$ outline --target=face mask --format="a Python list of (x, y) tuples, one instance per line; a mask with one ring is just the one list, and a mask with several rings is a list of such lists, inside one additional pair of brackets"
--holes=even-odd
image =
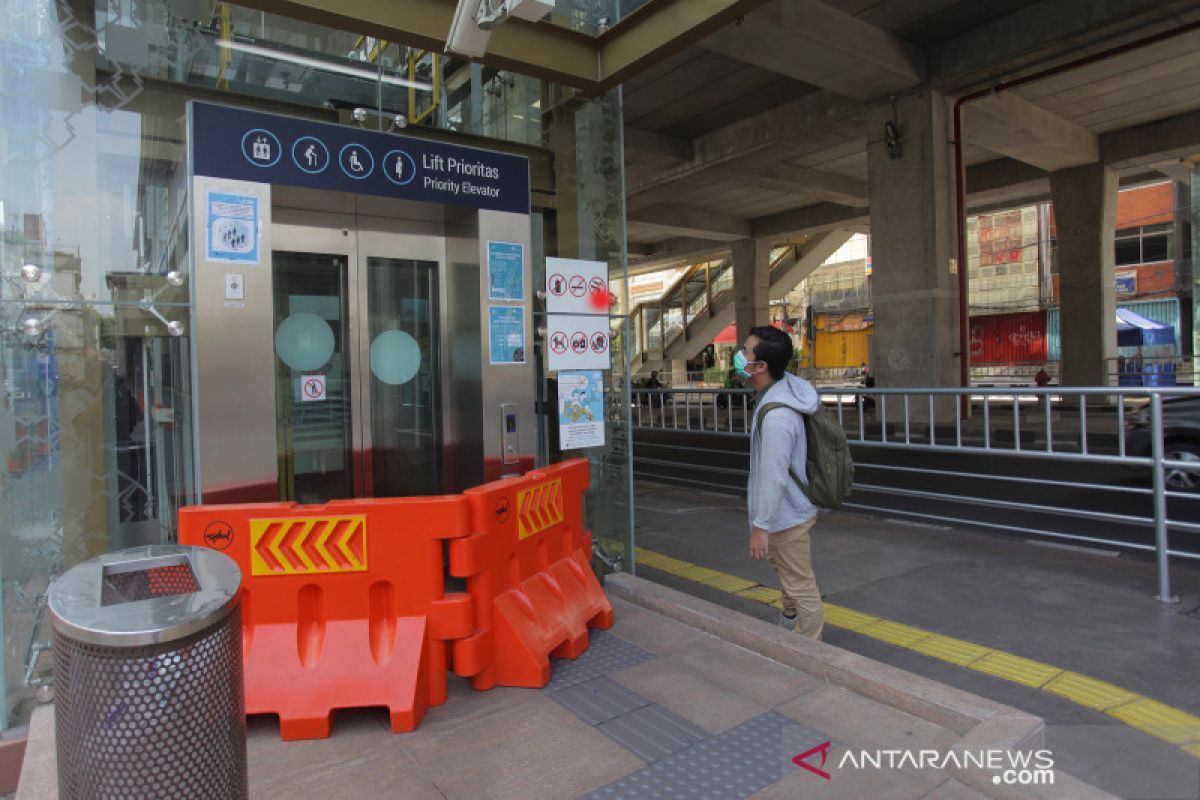
[(748, 379), (752, 376), (745, 369), (749, 363), (758, 363), (756, 362), (748, 362), (742, 351), (738, 351), (735, 355), (733, 361), (733, 365), (735, 370), (740, 377), (744, 379)]

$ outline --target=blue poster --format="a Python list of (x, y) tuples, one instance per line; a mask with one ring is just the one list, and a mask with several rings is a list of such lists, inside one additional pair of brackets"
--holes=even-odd
[(251, 195), (240, 195), (211, 192), (207, 193), (206, 229), (206, 257), (207, 261), (247, 264), (260, 264), (259, 246), (260, 238), (258, 197)]
[(490, 349), (489, 364), (496, 365), (524, 364), (526, 360), (525, 355), (525, 328), (524, 309), (520, 307), (511, 307), (489, 306), (489, 332), (488, 336)]
[(493, 241), (489, 240), (487, 250), (489, 285), (489, 300), (523, 301), (525, 297), (524, 286), (524, 244)]
[(564, 450), (604, 446), (604, 391), (603, 372), (599, 370), (582, 371), (560, 371), (558, 375), (558, 407), (560, 434), (560, 448)]

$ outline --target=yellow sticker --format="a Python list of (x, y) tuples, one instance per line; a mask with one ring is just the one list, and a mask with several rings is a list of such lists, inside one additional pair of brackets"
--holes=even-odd
[(561, 477), (547, 482), (539, 484), (518, 492), (517, 499), (519, 540), (523, 540), (563, 521), (563, 495)]
[(252, 571), (253, 576), (272, 576), (306, 574), (326, 574), (367, 571), (366, 515), (336, 517), (256, 519), (250, 520)]

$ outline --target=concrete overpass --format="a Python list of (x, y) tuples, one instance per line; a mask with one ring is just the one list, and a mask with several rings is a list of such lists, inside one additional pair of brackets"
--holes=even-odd
[[(493, 32), (483, 63), (558, 82), (590, 96), (613, 91), (623, 107), (627, 220), (632, 272), (728, 257), (735, 272), (735, 315), (740, 332), (768, 315), (770, 249), (830, 230), (871, 228), (877, 372), (881, 385), (956, 385), (966, 374), (964, 247), (959, 235), (965, 213), (1053, 198), (1058, 222), (1064, 383), (1102, 384), (1106, 357), (1113, 355), (1113, 223), (1117, 185), (1159, 174), (1179, 179), (1200, 149), (1200, 84), (1192, 78), (1200, 62), (1200, 4), (1193, 0), (681, 0), (648, 0), (613, 6), (611, 15), (562, 0), (548, 22), (509, 21)], [(245, 0), (251, 6), (413, 45), (443, 50), (455, 4), (447, 0), (408, 0), (401, 4), (355, 0)], [(561, 98), (543, 113), (551, 144), (576, 130)]]

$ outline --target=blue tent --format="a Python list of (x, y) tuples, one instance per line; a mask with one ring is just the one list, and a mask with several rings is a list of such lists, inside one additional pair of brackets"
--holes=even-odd
[(1117, 344), (1121, 347), (1138, 347), (1146, 345), (1173, 345), (1175, 340), (1173, 326), (1164, 324), (1148, 318), (1127, 309), (1116, 309)]

